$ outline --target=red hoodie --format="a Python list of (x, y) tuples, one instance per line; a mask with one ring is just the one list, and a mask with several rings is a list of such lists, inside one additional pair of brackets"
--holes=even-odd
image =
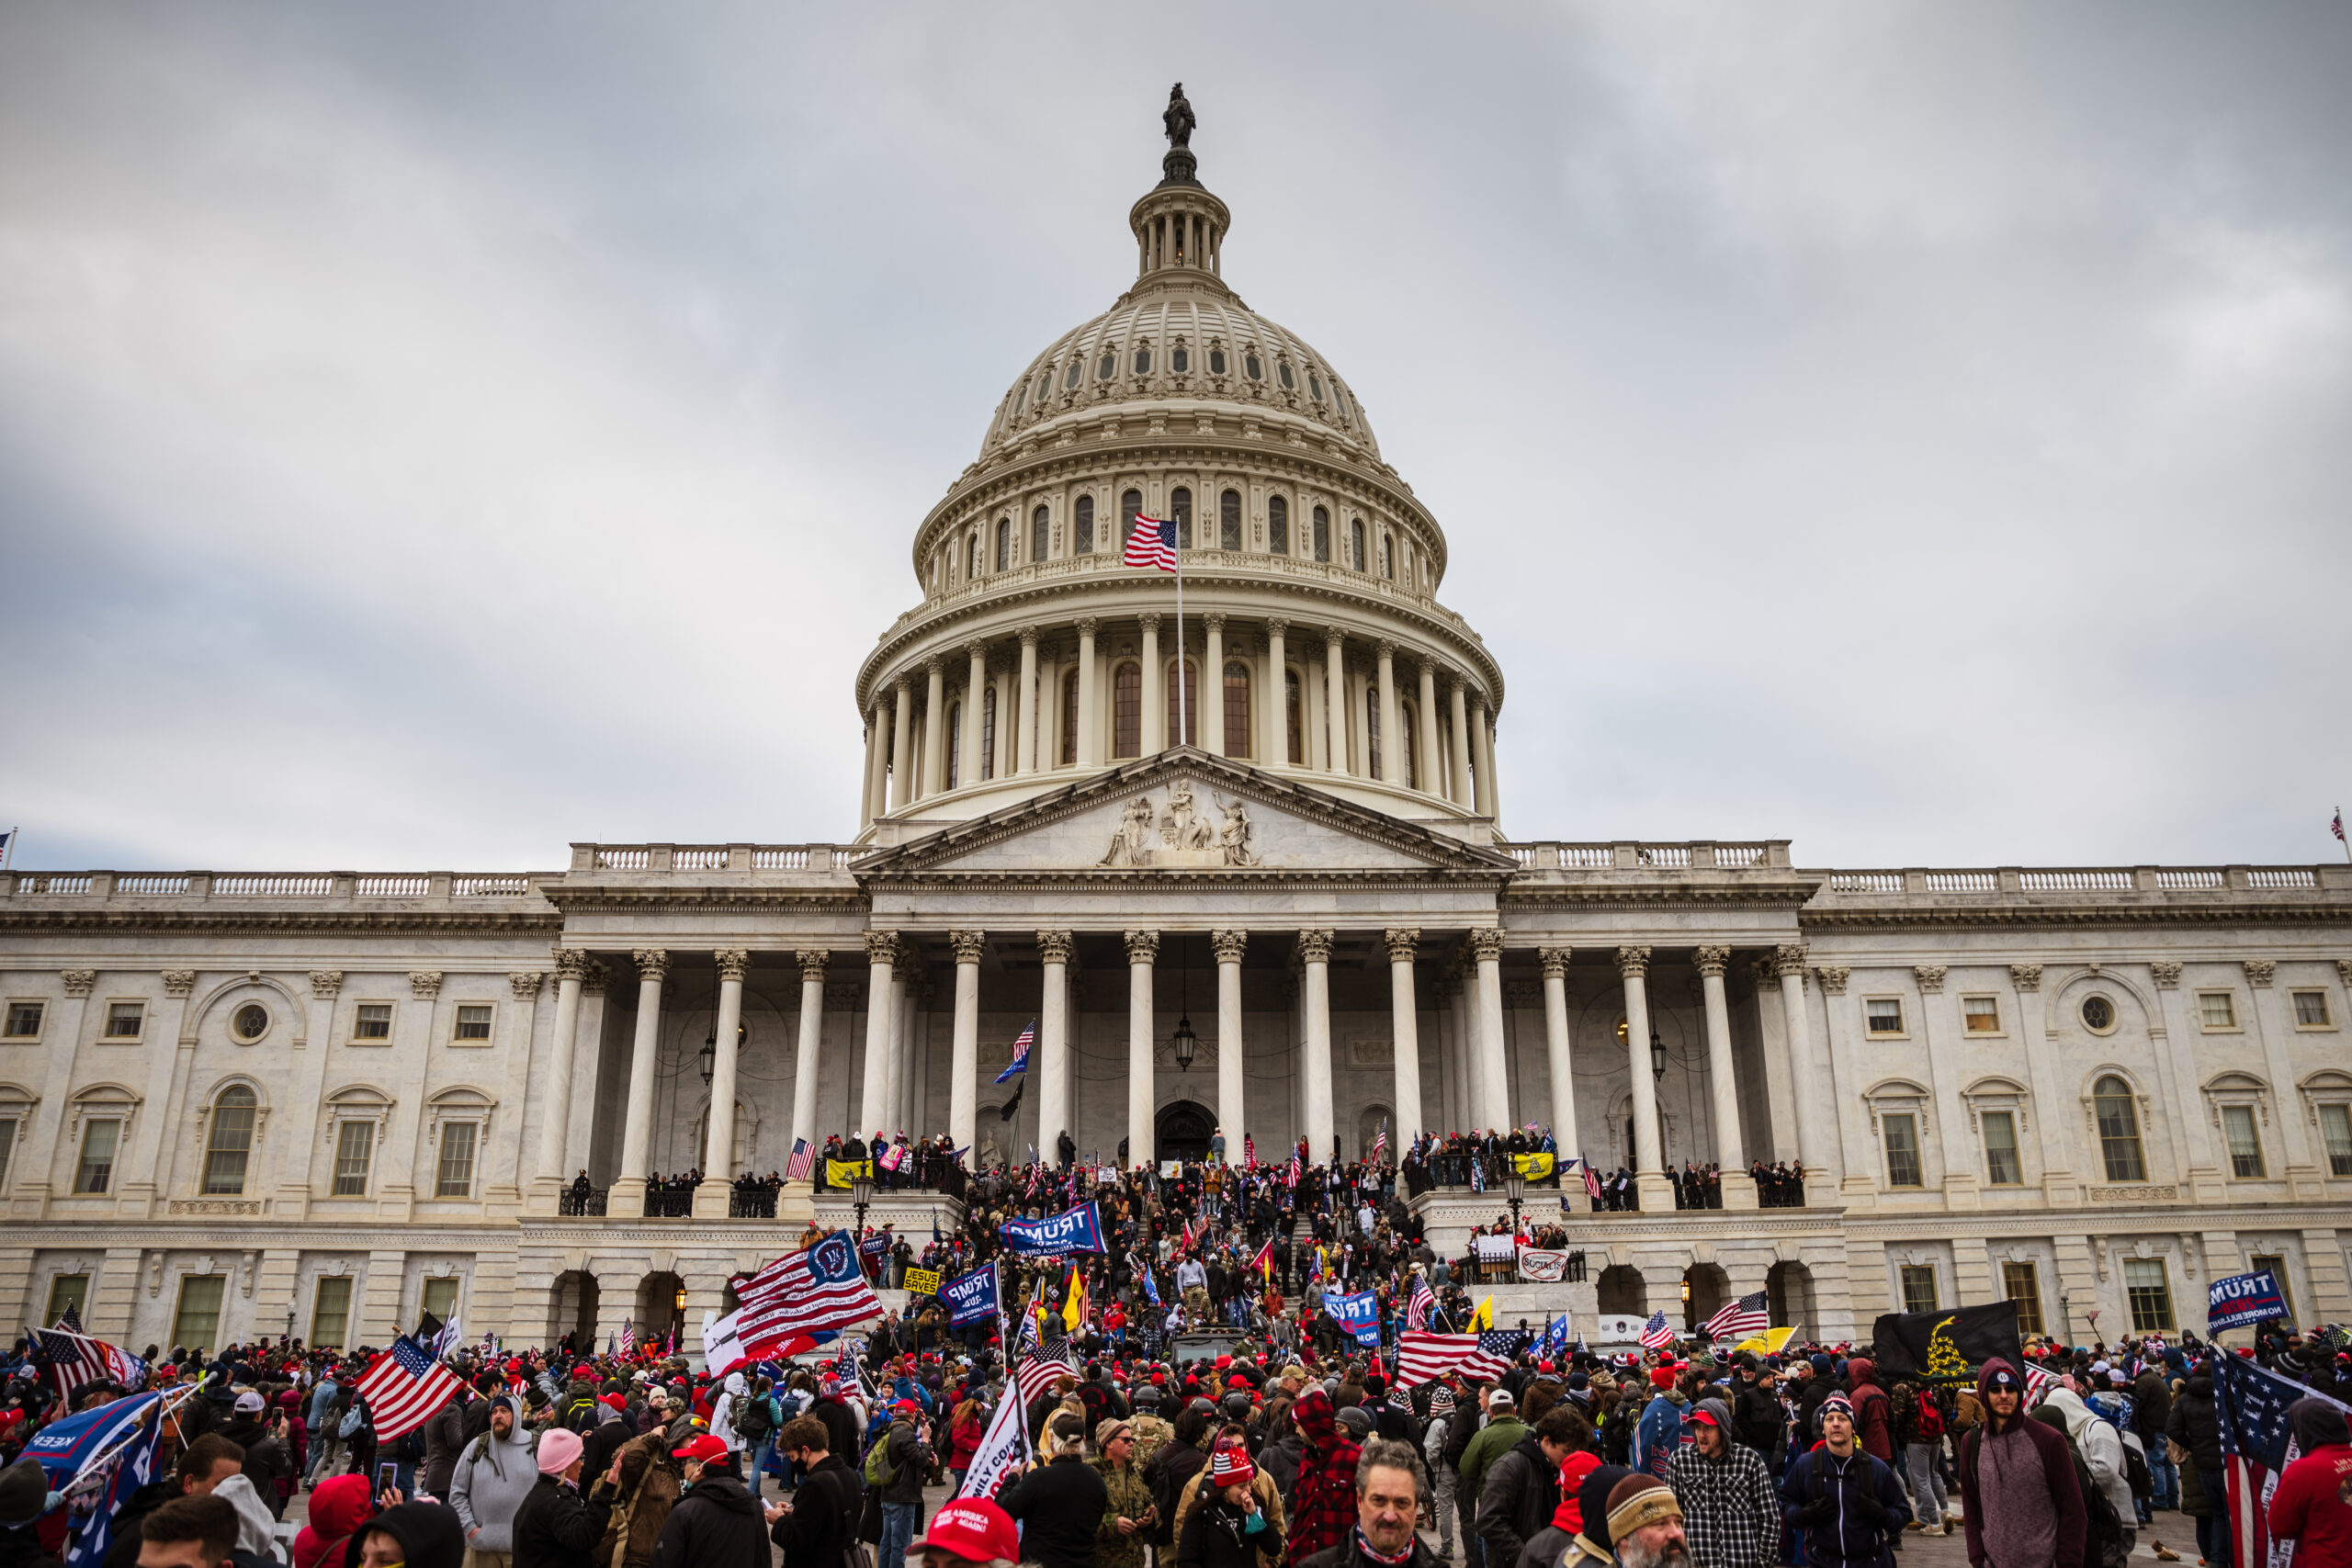
[(351, 1473), (335, 1476), (317, 1485), (310, 1497), (308, 1524), (299, 1532), (293, 1545), (294, 1568), (339, 1568), (346, 1540), (375, 1513), (368, 1476)]

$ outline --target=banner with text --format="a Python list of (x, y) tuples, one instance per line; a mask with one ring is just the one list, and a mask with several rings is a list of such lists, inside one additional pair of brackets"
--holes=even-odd
[(1377, 1304), (1374, 1292), (1365, 1292), (1350, 1294), (1328, 1292), (1323, 1297), (1324, 1307), (1335, 1322), (1351, 1334), (1360, 1345), (1375, 1348), (1380, 1344)]
[(974, 1452), (955, 1495), (959, 1498), (978, 1498), (993, 1501), (1007, 1479), (1012, 1467), (1035, 1458), (1029, 1443), (1025, 1416), (1026, 1404), (1010, 1385), (978, 1448)]
[(993, 1266), (985, 1266), (944, 1282), (936, 1292), (950, 1310), (950, 1327), (958, 1328), (995, 1316), (998, 1310)]
[(2272, 1270), (2265, 1270), (2214, 1279), (2209, 1285), (2209, 1331), (2217, 1332), (2232, 1328), (2254, 1326), (2271, 1319), (2288, 1316), (2283, 1294)]
[(1001, 1235), (1008, 1252), (1019, 1257), (1056, 1257), (1076, 1252), (1105, 1253), (1097, 1207), (1091, 1202), (1041, 1220), (1009, 1220), (1001, 1224)]
[(1528, 1282), (1558, 1282), (1566, 1279), (1569, 1256), (1566, 1251), (1529, 1248), (1519, 1252), (1518, 1269), (1521, 1280)]
[(936, 1270), (910, 1267), (903, 1272), (902, 1286), (910, 1295), (922, 1296), (938, 1294), (942, 1282), (942, 1273)]

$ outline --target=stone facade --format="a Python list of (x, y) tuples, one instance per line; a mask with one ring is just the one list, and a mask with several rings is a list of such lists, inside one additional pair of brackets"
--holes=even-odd
[[(692, 1217), (642, 1218), (635, 1195), (648, 1172), (782, 1168), (797, 1137), (944, 1129), (988, 1160), (1071, 1139), (1106, 1160), (1186, 1153), (1217, 1125), (1272, 1156), (1296, 1136), (1354, 1157), (1374, 1135), (1542, 1122), (1599, 1167), (1639, 1171), (1645, 1214), (1569, 1216), (1592, 1272), (1536, 1304), (1628, 1313), (1769, 1288), (1778, 1320), (1843, 1336), (1893, 1305), (2018, 1296), (2048, 1329), (2191, 1324), (2207, 1280), (2273, 1258), (2305, 1316), (2352, 1316), (2352, 1064), (2342, 1033), (2352, 969), (2352, 867), (1826, 871), (1796, 868), (1786, 842), (1528, 840), (1503, 831), (1495, 751), (1502, 672), (1474, 630), (1440, 604), (1444, 534), (1380, 454), (1350, 382), (1222, 281), (1227, 212), (1187, 169), (1133, 211), (1140, 274), (1116, 305), (1039, 355), (992, 416), (981, 453), (917, 529), (910, 562), (922, 602), (887, 631), (857, 677), (867, 757), (857, 841), (843, 845), (574, 845), (563, 869), (521, 875), (19, 872), (0, 876), (0, 1304), (26, 1322), (73, 1298), (99, 1334), (139, 1345), (284, 1332), (379, 1344), (427, 1307), (514, 1339), (697, 1325), (733, 1272), (774, 1256), (797, 1222), (730, 1220), (724, 1179), (705, 1186)], [(1127, 513), (1178, 523), (1185, 564), (1181, 625), (1171, 578), (1118, 564)], [(1688, 1159), (1729, 1167), (1723, 1211), (1672, 1212), (1662, 1169)], [(1752, 1160), (1803, 1162), (1808, 1206), (1757, 1211)], [(1012, 1122), (995, 1074), (1035, 1019), (1035, 1081)], [(1441, 1240), (1501, 1206), (1450, 1192), (1427, 1204)], [(895, 1194), (874, 1215), (927, 1231), (934, 1200)], [(583, 1214), (563, 1194), (582, 1171), (595, 1192)]]

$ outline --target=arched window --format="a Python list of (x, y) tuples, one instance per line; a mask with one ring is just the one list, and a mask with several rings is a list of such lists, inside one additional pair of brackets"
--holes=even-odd
[(995, 571), (1001, 572), (1008, 570), (1012, 564), (1012, 539), (1010, 518), (1000, 519), (997, 526), (995, 554)]
[(234, 1084), (222, 1091), (214, 1102), (207, 1137), (203, 1190), (206, 1195), (238, 1195), (243, 1193), (255, 1122), (257, 1100), (252, 1089)]
[(1082, 362), (1074, 357), (1067, 368), (1064, 379), (1064, 389), (1073, 389), (1079, 385), (1082, 372)]
[(1390, 536), (1384, 533), (1380, 538), (1378, 558), (1380, 572), (1384, 579), (1394, 580), (1392, 543)]
[(1061, 732), (1059, 761), (1062, 765), (1075, 765), (1077, 759), (1077, 743), (1080, 716), (1079, 696), (1080, 687), (1079, 671), (1071, 670), (1062, 678)]
[(983, 691), (981, 702), (981, 722), (982, 728), (979, 761), (980, 778), (985, 781), (995, 777), (995, 757), (997, 703), (997, 689), (991, 682)]
[(977, 581), (981, 575), (983, 563), (983, 547), (980, 534), (976, 529), (969, 540), (967, 580)]
[(1115, 374), (1115, 350), (1107, 347), (1100, 357), (1097, 367), (1096, 376), (1098, 380), (1109, 380)]
[(1120, 663), (1114, 675), (1114, 759), (1131, 759), (1140, 756), (1141, 701), (1141, 673), (1139, 666), (1131, 661)]
[(1093, 553), (1094, 500), (1091, 495), (1078, 497), (1074, 506), (1074, 533), (1073, 554), (1087, 555)]
[(1139, 376), (1148, 375), (1151, 367), (1151, 350), (1148, 344), (1139, 344), (1136, 350), (1134, 357), (1134, 373)]
[(1198, 671), (1195, 664), (1188, 659), (1181, 661), (1182, 679), (1181, 721), (1180, 727), (1180, 693), (1178, 683), (1179, 662), (1170, 662), (1168, 671), (1168, 715), (1171, 735), (1181, 728), (1182, 732), (1173, 744), (1196, 745), (1199, 722)]
[(960, 738), (964, 705), (959, 701), (949, 705), (946, 728), (945, 787), (951, 791), (959, 786)]
[(1320, 504), (1312, 509), (1312, 552), (1314, 560), (1327, 563), (1330, 561), (1329, 521), (1328, 510)]
[(2141, 1134), (2132, 1090), (2121, 1077), (2110, 1074), (2098, 1079), (2094, 1087), (2094, 1106), (2107, 1179), (2110, 1183), (2142, 1182), (2146, 1177)]
[(1303, 763), (1303, 696), (1301, 677), (1295, 671), (1284, 671), (1285, 727), (1285, 760), (1295, 766)]
[(1139, 491), (1128, 490), (1123, 493), (1121, 502), (1122, 524), (1118, 545), (1123, 552), (1136, 525), (1136, 520), (1140, 513), (1142, 500)]
[(1400, 782), (1409, 788), (1420, 787), (1419, 778), (1419, 760), (1417, 753), (1416, 739), (1418, 729), (1413, 705), (1400, 701), (1400, 728), (1399, 747), (1401, 754)]
[(1049, 513), (1046, 506), (1040, 504), (1034, 511), (1032, 520), (1030, 555), (1029, 558), (1034, 563), (1047, 560), (1049, 554)]
[(1290, 555), (1290, 544), (1288, 531), (1288, 510), (1286, 498), (1278, 495), (1268, 498), (1269, 547), (1271, 553), (1282, 556)]
[(1365, 570), (1365, 534), (1363, 523), (1359, 519), (1351, 521), (1349, 566), (1360, 572)]
[(1190, 549), (1193, 547), (1192, 525), (1193, 520), (1193, 496), (1189, 488), (1180, 487), (1172, 491), (1170, 498), (1171, 517), (1176, 525), (1178, 549)]
[(1366, 682), (1365, 731), (1368, 775), (1375, 780), (1383, 778), (1379, 690), (1375, 682)]
[(1223, 711), (1225, 755), (1245, 759), (1251, 756), (1250, 733), (1250, 673), (1247, 664), (1237, 660), (1226, 662), (1223, 679)]
[(1238, 491), (1228, 489), (1221, 493), (1219, 501), (1219, 549), (1238, 553), (1242, 547), (1241, 501)]

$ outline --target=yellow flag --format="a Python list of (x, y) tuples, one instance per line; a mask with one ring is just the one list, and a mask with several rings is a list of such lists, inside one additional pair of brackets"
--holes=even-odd
[(1752, 1336), (1733, 1347), (1733, 1352), (1748, 1351), (1762, 1354), (1775, 1353), (1782, 1348), (1794, 1333), (1794, 1326), (1770, 1328), (1761, 1335)]
[(1532, 1153), (1516, 1154), (1511, 1156), (1519, 1175), (1528, 1180), (1542, 1180), (1553, 1175), (1555, 1164), (1555, 1156), (1547, 1150)]
[(1083, 1325), (1086, 1306), (1086, 1292), (1084, 1275), (1074, 1271), (1070, 1282), (1062, 1316), (1067, 1329), (1072, 1332), (1078, 1331)]
[(1469, 1319), (1468, 1331), (1473, 1333), (1494, 1328), (1494, 1308), (1493, 1298), (1489, 1293), (1478, 1305)]
[(847, 1189), (853, 1179), (861, 1176), (871, 1180), (874, 1173), (872, 1160), (855, 1162), (827, 1159), (827, 1186), (833, 1188)]

